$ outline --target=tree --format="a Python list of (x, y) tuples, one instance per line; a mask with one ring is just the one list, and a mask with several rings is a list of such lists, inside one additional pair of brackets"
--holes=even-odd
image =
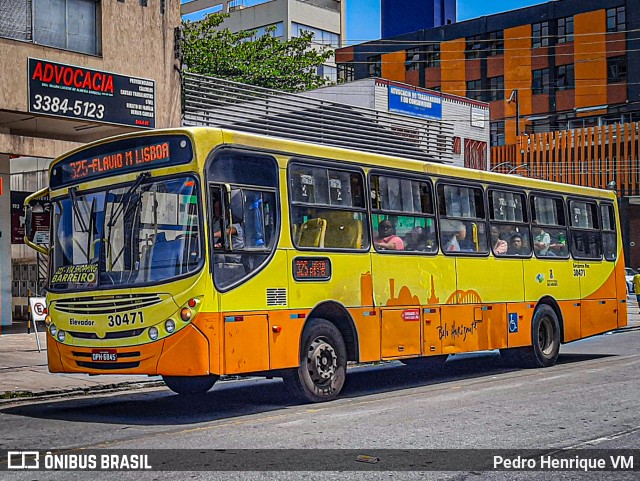
[(326, 45), (320, 48), (312, 47), (313, 34), (304, 30), (300, 36), (284, 42), (272, 36), (275, 27), (268, 28), (262, 36), (256, 37), (256, 31), (245, 31), (233, 33), (226, 29), (217, 29), (230, 14), (212, 13), (203, 20), (195, 22), (184, 21), (182, 42), (183, 68), (189, 72), (222, 78), (272, 89), (295, 92), (321, 87), (328, 81), (317, 74), (317, 68), (332, 56), (333, 52)]

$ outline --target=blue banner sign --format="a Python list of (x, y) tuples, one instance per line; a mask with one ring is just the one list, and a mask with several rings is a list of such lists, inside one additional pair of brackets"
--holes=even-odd
[(439, 96), (410, 89), (389, 85), (388, 88), (388, 111), (422, 118), (438, 120), (442, 119), (442, 98)]

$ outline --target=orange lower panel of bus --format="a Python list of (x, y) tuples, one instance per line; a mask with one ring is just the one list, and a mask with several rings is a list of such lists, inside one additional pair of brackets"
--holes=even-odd
[(78, 372), (92, 374), (133, 374), (187, 376), (210, 374), (210, 357), (209, 341), (202, 332), (191, 324), (166, 339), (137, 346), (110, 348), (80, 347), (64, 345), (57, 342), (47, 334), (48, 364), (50, 372)]

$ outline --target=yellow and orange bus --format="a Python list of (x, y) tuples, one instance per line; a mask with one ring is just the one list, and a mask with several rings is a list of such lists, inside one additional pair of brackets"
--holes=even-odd
[(509, 360), (530, 368), (554, 365), (562, 344), (626, 326), (626, 290), (617, 204), (614, 192), (554, 183), (214, 128), (186, 128), (125, 135), (96, 142), (56, 159), (50, 167), (50, 186), (27, 200), (47, 194), (52, 205), (51, 249), (33, 245), (49, 255), (47, 339), (50, 372), (161, 375), (172, 391), (191, 394), (207, 392), (221, 375), (281, 375), (292, 393), (302, 400), (314, 402), (335, 399), (345, 383), (347, 363), (395, 360), (417, 364), (444, 359), (449, 354), (498, 349)]

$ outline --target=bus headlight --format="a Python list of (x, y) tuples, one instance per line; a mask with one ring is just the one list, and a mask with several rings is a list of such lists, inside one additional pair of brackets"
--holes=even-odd
[(50, 334), (55, 337), (57, 332), (57, 326), (53, 323), (52, 322), (49, 326)]
[(57, 332), (57, 337), (59, 342), (64, 342), (66, 338), (66, 334), (65, 331), (61, 330)]
[(171, 319), (169, 319), (165, 321), (165, 330), (169, 333), (173, 333), (175, 329), (175, 322)]
[(155, 327), (150, 327), (149, 330), (148, 334), (151, 340), (156, 340), (158, 337), (158, 329)]

